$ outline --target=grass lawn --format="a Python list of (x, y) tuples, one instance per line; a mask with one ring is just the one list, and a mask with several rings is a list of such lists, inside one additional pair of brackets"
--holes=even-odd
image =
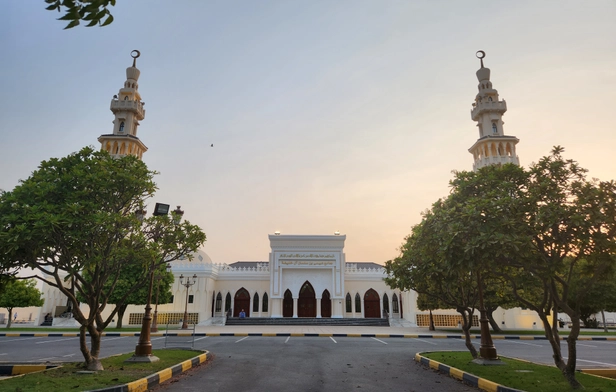
[(115, 385), (124, 384), (150, 375), (156, 372), (178, 364), (204, 353), (199, 351), (175, 349), (154, 350), (153, 355), (159, 357), (160, 361), (152, 363), (125, 363), (126, 358), (132, 357), (132, 353), (101, 359), (105, 370), (92, 374), (78, 375), (77, 371), (84, 370), (81, 363), (69, 363), (61, 367), (37, 373), (32, 373), (17, 377), (0, 380), (0, 390), (6, 392), (44, 391), (48, 392), (93, 390)]
[[(508, 365), (502, 366), (486, 366), (472, 363), (472, 357), (469, 352), (433, 352), (420, 354), (423, 356), (474, 375), (512, 388), (534, 392), (559, 392), (571, 390), (568, 383), (559, 370), (555, 367), (534, 364), (500, 357)], [(576, 379), (584, 385), (585, 391), (598, 392), (616, 391), (616, 381), (576, 372)]]
[[(504, 330), (501, 332), (497, 333), (490, 331), (492, 335), (532, 335), (545, 336), (545, 333), (543, 329), (539, 329), (535, 330)], [(608, 329), (609, 333), (605, 333), (602, 329), (580, 331), (580, 336), (586, 335), (589, 336), (608, 336), (612, 335), (616, 336), (616, 331), (613, 329)], [(464, 333), (461, 329), (443, 328), (437, 328), (437, 331), (442, 332), (462, 334)], [(568, 336), (570, 332), (569, 330), (560, 330), (559, 333), (560, 336)], [(470, 333), (474, 335), (476, 334), (479, 335), (481, 330), (478, 329), (471, 329)]]

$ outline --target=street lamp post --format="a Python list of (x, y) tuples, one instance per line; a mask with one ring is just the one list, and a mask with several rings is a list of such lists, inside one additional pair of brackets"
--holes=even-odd
[[(155, 260), (153, 259), (150, 265), (150, 275), (147, 299), (144, 315), (142, 321), (142, 325), (138, 343), (136, 346), (134, 355), (130, 358), (125, 362), (155, 362), (160, 359), (152, 354), (152, 346), (150, 336), (152, 319), (151, 310), (151, 301), (154, 276)], [(169, 209), (169, 205), (157, 203), (155, 209), (154, 216), (163, 215), (167, 215)], [(172, 211), (173, 224), (179, 224), (184, 213), (178, 205), (176, 210)], [(135, 214), (140, 221), (143, 222), (147, 210), (138, 210)]]
[(197, 275), (195, 274), (193, 275), (192, 280), (192, 282), (190, 278), (186, 278), (186, 280), (184, 283), (184, 278), (183, 274), (181, 274), (179, 280), (180, 278), (180, 284), (186, 287), (186, 297), (185, 310), (182, 324), (181, 329), (187, 329), (188, 325), (187, 321), (188, 315), (187, 309), (188, 303), (189, 287), (190, 287), (196, 283)]

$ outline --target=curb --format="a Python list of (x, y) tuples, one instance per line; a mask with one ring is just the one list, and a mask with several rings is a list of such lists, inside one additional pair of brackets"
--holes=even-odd
[(476, 387), (489, 392), (525, 392), (520, 390), (507, 387), (503, 385), (495, 383), (491, 381), (460, 370), (422, 356), (418, 352), (415, 356), (415, 361), (430, 368), (438, 371), (463, 382), (471, 386)]
[[(273, 337), (358, 337), (395, 338), (450, 339), (465, 339), (465, 335), (445, 335), (423, 334), (391, 334), (371, 333), (367, 334), (357, 333), (292, 333), (262, 332), (257, 333), (243, 332), (235, 332), (197, 333), (175, 332), (173, 333), (152, 333), (151, 336), (199, 336), (222, 337), (241, 337), (250, 336)], [(12, 333), (0, 333), (0, 337), (79, 337), (79, 332), (35, 333), (36, 332)], [(547, 340), (546, 336), (530, 335), (493, 335), (492, 340)], [(616, 336), (579, 336), (577, 341), (616, 341)], [(140, 336), (140, 332), (103, 332), (100, 336), (107, 337), (123, 337)], [(481, 335), (471, 335), (471, 339), (480, 339)], [(560, 338), (563, 342), (568, 337), (564, 336)]]
[(188, 360), (182, 362), (169, 368), (164, 369), (149, 376), (126, 384), (118, 385), (101, 389), (92, 390), (89, 392), (139, 392), (146, 391), (192, 368), (193, 367), (205, 362), (207, 359), (209, 352), (205, 351), (204, 353)]
[(0, 365), (0, 376), (14, 376), (36, 372), (38, 372), (58, 367), (59, 365), (55, 364), (51, 365), (43, 365), (21, 364), (16, 364), (12, 365)]

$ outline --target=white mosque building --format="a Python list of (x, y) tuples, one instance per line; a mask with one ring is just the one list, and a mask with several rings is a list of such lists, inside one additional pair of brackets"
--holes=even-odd
[[(172, 287), (173, 303), (158, 305), (158, 324), (177, 323), (188, 308), (188, 323), (202, 325), (223, 323), (226, 315), (237, 316), (242, 309), (248, 317), (291, 318), (387, 318), (395, 326), (428, 326), (428, 312), (420, 311), (416, 306), (417, 293), (392, 289), (384, 283), (385, 271), (382, 265), (369, 262), (356, 262), (347, 260), (344, 251), (346, 236), (337, 232), (331, 235), (284, 235), (277, 232), (267, 236), (270, 246), (269, 255), (255, 255), (260, 261), (240, 261), (230, 264), (215, 263), (204, 251), (199, 250), (192, 260), (179, 260), (171, 263), (171, 270), (176, 278)], [(481, 67), (477, 72), (479, 91), (472, 106), (471, 119), (477, 123), (479, 138), (469, 150), (474, 159), (473, 170), (494, 163), (520, 163), (516, 151), (517, 138), (504, 133), (502, 117), (507, 109), (505, 101), (500, 98), (490, 79), (490, 70), (484, 67), (481, 55)], [(103, 149), (115, 156), (134, 155), (140, 158), (147, 148), (137, 136), (138, 123), (145, 118), (144, 104), (138, 91), (139, 71), (134, 60), (132, 66), (126, 69), (126, 80), (118, 94), (113, 97), (110, 108), (114, 115), (113, 133), (101, 135), (98, 139)], [(534, 312), (520, 309), (504, 310), (498, 309), (494, 314), (495, 320), (506, 328), (532, 328), (540, 323)], [(43, 285), (45, 304), (38, 311), (38, 320), (42, 321), (47, 312), (57, 317), (66, 310), (67, 300), (57, 289)], [(434, 312), (436, 326), (457, 326), (461, 316), (454, 310), (439, 310)], [(125, 313), (123, 325), (141, 325), (144, 310), (143, 305), (130, 305)], [(179, 276), (194, 278), (194, 284), (189, 286), (181, 284)], [(65, 321), (60, 318), (54, 318), (54, 325)]]

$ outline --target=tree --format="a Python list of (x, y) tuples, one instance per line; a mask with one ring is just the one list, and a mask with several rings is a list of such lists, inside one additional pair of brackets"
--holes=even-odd
[[(455, 235), (465, 235), (471, 237), (464, 252), (477, 261), (468, 265), (469, 270), (480, 262), (495, 275), (506, 279), (511, 286), (513, 295), (525, 307), (534, 310), (543, 322), (545, 333), (551, 345), (555, 363), (573, 388), (581, 388), (581, 384), (575, 379), (576, 343), (579, 332), (580, 307), (588, 290), (614, 271), (616, 264), (616, 188), (615, 183), (585, 179), (586, 170), (579, 167), (578, 163), (562, 158), (562, 147), (555, 147), (550, 155), (543, 158), (527, 171), (514, 165), (488, 166), (476, 172), (460, 172), (452, 182), (452, 198), (456, 198), (465, 206), (455, 218), (458, 222)], [(566, 313), (572, 319), (573, 327), (568, 337), (568, 357), (565, 362), (561, 351), (556, 309)], [(571, 284), (575, 277), (581, 278), (578, 292), (573, 293)], [(465, 264), (468, 258), (460, 258)]]
[[(116, 329), (122, 329), (122, 322), (126, 309), (129, 304), (138, 305), (146, 305), (148, 298), (148, 285), (143, 285), (137, 290), (131, 290), (144, 278), (142, 265), (140, 264), (129, 264), (123, 267), (115, 288), (109, 297), (108, 302), (113, 304), (123, 302), (118, 307)], [(153, 293), (159, 292), (158, 304), (168, 303), (171, 299), (172, 295), (170, 289), (174, 281), (174, 274), (167, 270), (165, 265), (160, 265), (154, 272), (155, 276)], [(108, 282), (104, 288), (108, 291), (112, 282)], [(131, 292), (125, 300), (124, 297), (127, 292)], [(78, 300), (83, 301), (80, 296)]]
[[(80, 325), (80, 346), (87, 368), (91, 370), (103, 370), (99, 359), (102, 330), (115, 318), (119, 307), (125, 304), (131, 294), (149, 283), (150, 273), (168, 262), (184, 257), (189, 258), (205, 240), (205, 235), (198, 226), (185, 221), (176, 224), (173, 218), (166, 215), (150, 217), (141, 221), (136, 213), (143, 210), (144, 202), (152, 197), (156, 188), (153, 177), (156, 173), (149, 170), (143, 162), (131, 155), (115, 160), (107, 152), (85, 148), (60, 160), (55, 158), (42, 162), (38, 169), (12, 191), (4, 193), (0, 199), (0, 259), (11, 260), (39, 271), (37, 278), (60, 290), (70, 301), (75, 319)], [(123, 272), (130, 264), (141, 270), (141, 278), (116, 301), (107, 318), (102, 318), (102, 313), (107, 307)], [(80, 307), (78, 297), (83, 298), (87, 307)], [(87, 344), (86, 333), (91, 337), (90, 348)]]
[(113, 22), (113, 17), (107, 7), (115, 6), (117, 0), (45, 0), (46, 3), (50, 5), (45, 8), (51, 11), (56, 10), (60, 13), (64, 10), (64, 15), (58, 19), (69, 22), (65, 29), (69, 29), (79, 25), (80, 21), (89, 22), (85, 27), (90, 27), (98, 25), (102, 27), (109, 25)]
[(7, 328), (11, 328), (12, 317), (14, 308), (28, 307), (33, 306), (42, 306), (45, 301), (41, 298), (42, 294), (36, 287), (36, 284), (34, 280), (28, 280), (10, 279), (7, 283), (3, 291), (0, 295), (0, 308), (6, 308), (9, 314), (7, 324)]
[(474, 313), (476, 309), (479, 297), (476, 275), (474, 271), (470, 271), (453, 266), (443, 244), (447, 242), (454, 243), (457, 239), (447, 236), (447, 221), (444, 217), (448, 211), (448, 206), (440, 199), (433, 205), (432, 210), (425, 212), (421, 223), (413, 227), (412, 232), (402, 245), (400, 255), (393, 260), (387, 261), (385, 265), (388, 276), (385, 281), (390, 287), (405, 290), (412, 290), (429, 298), (425, 302), (436, 303), (448, 308), (454, 308), (463, 318), (462, 329), (465, 336), (465, 344), (473, 358), (478, 358), (478, 353), (472, 342), (470, 335)]
[[(616, 311), (616, 280), (614, 276), (606, 276), (587, 290), (581, 285), (589, 278), (582, 275), (575, 275), (571, 281), (570, 296), (568, 303), (571, 308), (576, 308), (579, 306), (580, 312), (580, 318), (586, 328), (598, 328), (598, 322), (594, 315), (601, 312), (603, 316), (601, 320), (605, 320), (604, 311)], [(582, 289), (585, 295), (580, 296), (576, 293)], [(604, 331), (607, 332), (607, 326), (604, 322)], [(577, 301), (580, 301), (579, 305)]]

